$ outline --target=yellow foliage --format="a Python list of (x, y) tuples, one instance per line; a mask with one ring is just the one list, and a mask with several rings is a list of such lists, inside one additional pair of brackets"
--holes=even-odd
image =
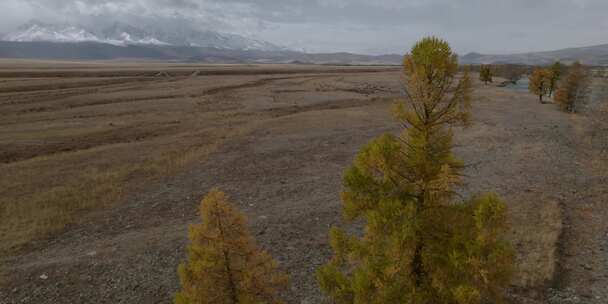
[(551, 85), (552, 74), (549, 70), (538, 68), (537, 67), (529, 78), (529, 91), (535, 95), (539, 96), (539, 101), (543, 104), (543, 96), (548, 95)]
[(555, 95), (555, 101), (564, 112), (576, 112), (579, 106), (585, 102), (588, 96), (589, 84), (589, 77), (583, 67), (579, 62), (575, 62), (570, 68), (565, 80), (558, 89)]
[(330, 237), (334, 255), (331, 262), (317, 270), (317, 278), (322, 290), (337, 304), (404, 303), (451, 303), (474, 304), (500, 301), (502, 290), (510, 281), (513, 252), (503, 238), (506, 227), (506, 207), (496, 196), (487, 195), (461, 202), (455, 202), (455, 187), (461, 183), (462, 162), (456, 159), (451, 152), (453, 134), (451, 126), (457, 124), (468, 125), (471, 96), (471, 82), (467, 70), (458, 77), (457, 58), (446, 42), (436, 38), (425, 38), (414, 46), (411, 53), (404, 58), (406, 99), (395, 107), (395, 116), (406, 128), (400, 136), (387, 134), (373, 140), (360, 151), (352, 167), (345, 172), (342, 199), (346, 218), (352, 220), (363, 218), (367, 223), (362, 237), (350, 236), (340, 229), (332, 229)]
[(254, 240), (248, 233), (244, 216), (237, 211), (228, 201), (224, 193), (214, 188), (201, 202), (200, 210), (203, 223), (191, 226), (189, 230), (189, 238), (191, 243), (188, 247), (188, 262), (179, 266), (179, 274), (182, 290), (175, 296), (175, 304), (238, 304), (269, 304), (282, 303), (278, 297), (278, 293), (287, 283), (287, 276), (277, 270), (278, 266), (269, 254), (256, 248)]
[(550, 97), (554, 93), (557, 86), (559, 80), (561, 79), (562, 67), (561, 63), (557, 60), (550, 68), (550, 74), (551, 72), (550, 79), (549, 91), (549, 95)]

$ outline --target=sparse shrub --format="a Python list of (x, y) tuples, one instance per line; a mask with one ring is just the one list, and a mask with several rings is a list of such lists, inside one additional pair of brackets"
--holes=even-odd
[(526, 66), (513, 64), (497, 64), (493, 65), (491, 70), (493, 77), (498, 77), (503, 78), (507, 81), (501, 82), (500, 86), (505, 86), (508, 84), (516, 84), (521, 78), (523, 74), (525, 74), (527, 70)]
[(482, 65), (480, 68), (479, 77), (480, 75), (480, 80), (486, 85), (493, 82), (493, 73), (490, 65)]
[(363, 237), (352, 236), (337, 228), (330, 230), (330, 242), (335, 254), (330, 262), (316, 271), (321, 289), (336, 303), (344, 304), (359, 303), (495, 303), (501, 299), (502, 290), (509, 282), (512, 270), (513, 250), (503, 238), (506, 227), (506, 206), (492, 193), (461, 202), (456, 200), (454, 187), (460, 184), (463, 165), (451, 152), (453, 137), (452, 124), (468, 125), (471, 94), (471, 81), (466, 70), (460, 80), (455, 79), (458, 68), (457, 57), (445, 41), (435, 38), (425, 38), (416, 44), (404, 60), (406, 100), (396, 106), (395, 117), (406, 126), (401, 136), (386, 134), (372, 141), (361, 150), (352, 167), (345, 173), (342, 198), (345, 217), (350, 220), (365, 219), (366, 225)]
[(558, 89), (555, 95), (555, 101), (563, 111), (572, 113), (578, 111), (581, 105), (585, 104), (589, 92), (590, 78), (586, 70), (579, 62), (575, 62), (568, 70), (568, 73), (565, 80)]
[(202, 201), (200, 207), (201, 217), (204, 223), (190, 226), (189, 237), (191, 243), (188, 247), (188, 262), (179, 266), (179, 273), (182, 289), (175, 297), (175, 304), (199, 303), (218, 304), (218, 303), (237, 304), (261, 303), (265, 304), (282, 303), (277, 294), (287, 284), (287, 276), (277, 270), (277, 264), (269, 254), (256, 248), (254, 240), (248, 233), (244, 217), (229, 203), (224, 193), (218, 190), (212, 190)]
[(543, 103), (543, 97), (547, 95), (549, 91), (551, 79), (551, 72), (548, 70), (540, 68), (536, 68), (533, 72), (529, 79), (529, 91), (534, 94), (538, 96), (540, 103)]
[(505, 78), (508, 81), (513, 84), (516, 84), (521, 78), (524, 73), (525, 68), (523, 67), (511, 64), (506, 64), (501, 66), (498, 70), (498, 76)]

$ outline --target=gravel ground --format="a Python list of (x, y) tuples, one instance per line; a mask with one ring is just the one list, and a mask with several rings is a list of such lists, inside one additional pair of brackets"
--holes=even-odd
[[(398, 126), (390, 119), (390, 107), (399, 90), (399, 73), (392, 71), (364, 74), (348, 73), (279, 79), (229, 87), (204, 96), (208, 106), (228, 100), (236, 106), (218, 115), (216, 123), (221, 127), (225, 118), (233, 132), (221, 142), (217, 150), (203, 160), (193, 162), (179, 174), (158, 179), (132, 193), (114, 207), (83, 214), (82, 219), (59, 234), (33, 243), (19, 252), (0, 260), (7, 274), (0, 290), (0, 303), (169, 303), (178, 287), (176, 267), (184, 257), (187, 225), (198, 221), (196, 211), (199, 200), (210, 188), (219, 187), (231, 196), (237, 206), (247, 215), (250, 228), (262, 247), (271, 252), (291, 278), (291, 287), (283, 294), (288, 303), (322, 303), (323, 299), (314, 280), (314, 270), (331, 256), (326, 236), (331, 225), (343, 225), (339, 196), (342, 172), (351, 162), (359, 148), (371, 139), (385, 132), (398, 132)], [(597, 138), (606, 138), (606, 133), (593, 133), (597, 128), (590, 114), (571, 115), (559, 112), (554, 105), (538, 103), (533, 95), (476, 83), (476, 96), (473, 108), (474, 127), (458, 131), (456, 153), (471, 165), (463, 192), (496, 191), (510, 204), (515, 225), (532, 235), (542, 224), (535, 215), (552, 201), (563, 211), (563, 229), (557, 247), (556, 256), (534, 255), (543, 250), (517, 239), (524, 236), (513, 233), (521, 261), (545, 265), (539, 272), (550, 274), (525, 283), (515, 283), (510, 293), (516, 303), (608, 303), (608, 210), (604, 203), (608, 195), (606, 170), (600, 170), (606, 162)]]

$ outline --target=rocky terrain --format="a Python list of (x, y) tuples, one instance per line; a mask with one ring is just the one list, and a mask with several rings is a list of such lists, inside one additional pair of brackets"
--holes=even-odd
[[(198, 222), (197, 205), (203, 195), (214, 186), (223, 189), (247, 216), (251, 232), (263, 248), (267, 249), (291, 277), (290, 288), (283, 294), (288, 303), (324, 303), (313, 274), (331, 255), (326, 236), (331, 225), (344, 225), (339, 197), (342, 174), (363, 144), (384, 132), (400, 132), (389, 111), (400, 94), (400, 70), (392, 67), (346, 67), (291, 65), (263, 66), (211, 66), (179, 64), (131, 64), (1, 61), (0, 66), (0, 212), (0, 303), (169, 303), (178, 287), (176, 267), (184, 258), (188, 224)], [(606, 96), (598, 88), (586, 112), (574, 115), (560, 112), (555, 105), (538, 103), (536, 97), (520, 91), (475, 83), (472, 127), (458, 131), (456, 154), (470, 164), (462, 193), (496, 192), (508, 202), (512, 227), (510, 237), (518, 253), (518, 273), (508, 293), (512, 303), (606, 303), (608, 299), (608, 208), (607, 128), (604, 121)]]

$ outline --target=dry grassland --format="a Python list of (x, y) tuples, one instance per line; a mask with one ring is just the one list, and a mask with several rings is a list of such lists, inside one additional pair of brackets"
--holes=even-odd
[[(319, 303), (322, 299), (312, 273), (330, 257), (327, 235), (329, 226), (342, 224), (340, 201), (341, 174), (363, 144), (382, 133), (400, 131), (389, 115), (391, 106), (400, 93), (400, 69), (388, 67), (348, 67), (281, 65), (249, 66), (211, 66), (157, 63), (81, 63), (0, 61), (0, 264), (7, 278), (0, 289), (0, 302), (62, 303), (103, 301), (133, 303), (169, 302), (178, 286), (175, 268), (183, 257), (187, 225), (197, 220), (196, 205), (205, 192), (216, 186), (225, 190), (248, 216), (250, 228), (262, 246), (271, 252), (291, 276), (292, 287), (284, 294), (289, 303)], [(575, 117), (559, 112), (553, 105), (539, 105), (533, 95), (477, 83), (473, 109), (474, 127), (458, 132), (456, 154), (471, 165), (463, 192), (495, 191), (509, 203), (513, 230), (510, 235), (518, 253), (519, 271), (510, 294), (518, 302), (546, 301), (546, 287), (570, 287), (582, 292), (599, 290), (606, 280), (596, 280), (600, 261), (586, 249), (599, 250), (598, 240), (587, 236), (604, 228), (600, 217), (585, 227), (587, 212), (601, 216), (600, 203), (608, 194), (604, 193), (605, 172), (595, 169), (602, 160), (602, 144), (589, 139), (594, 121), (585, 115)], [(581, 269), (580, 264), (590, 264), (596, 271)], [(38, 279), (44, 273), (49, 280)]]

